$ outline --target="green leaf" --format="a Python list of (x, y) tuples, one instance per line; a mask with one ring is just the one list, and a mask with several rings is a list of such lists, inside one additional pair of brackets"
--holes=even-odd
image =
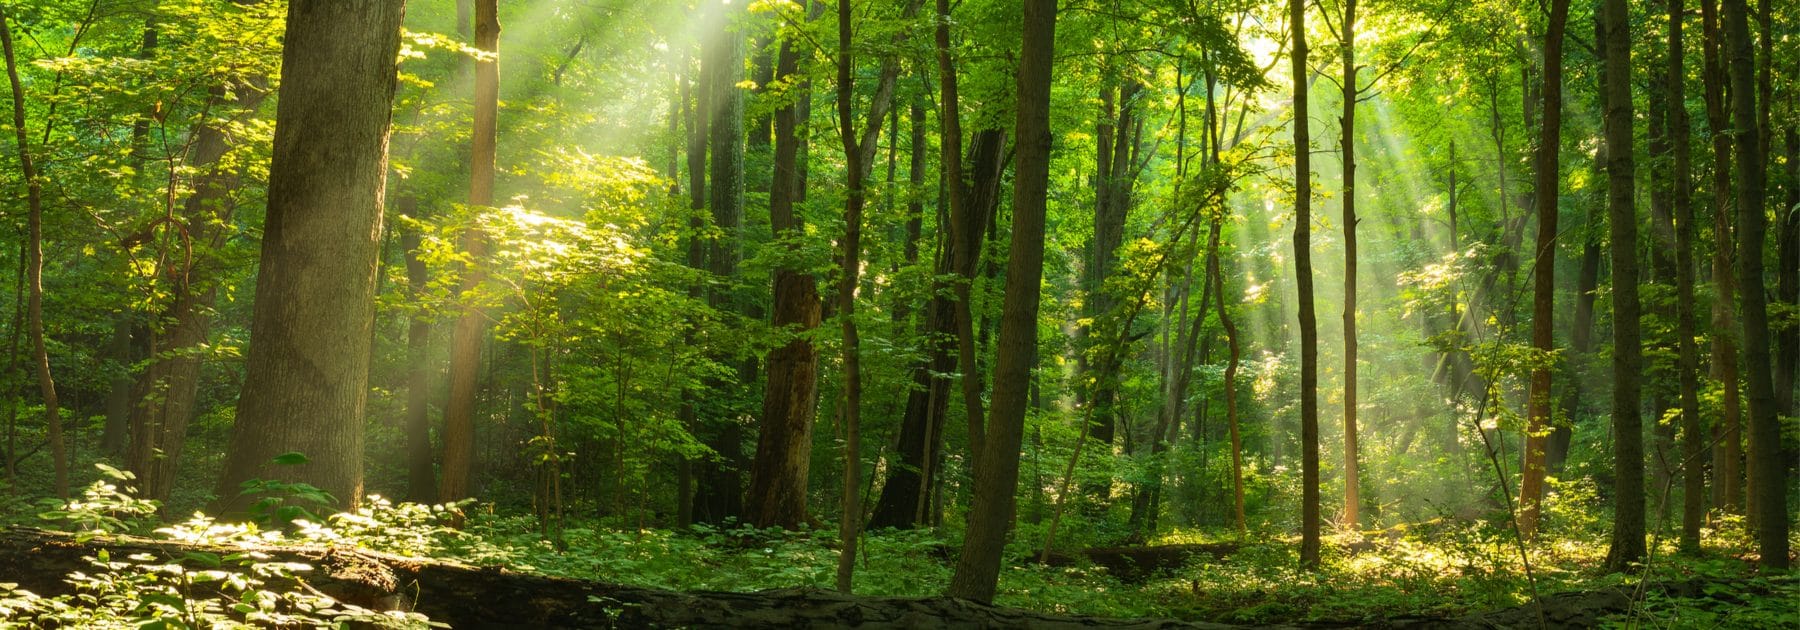
[(305, 455), (297, 451), (291, 451), (277, 456), (272, 459), (272, 463), (284, 466), (304, 464), (310, 461)]

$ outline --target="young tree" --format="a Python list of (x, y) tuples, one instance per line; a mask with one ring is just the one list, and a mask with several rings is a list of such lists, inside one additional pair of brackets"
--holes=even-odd
[(1531, 373), (1524, 466), (1521, 475), (1520, 506), (1518, 524), (1521, 535), (1529, 538), (1536, 533), (1547, 470), (1546, 448), (1550, 431), (1552, 366), (1547, 359), (1554, 348), (1555, 257), (1558, 223), (1562, 113), (1562, 50), (1569, 6), (1568, 0), (1552, 0), (1548, 25), (1543, 44), (1541, 102), (1541, 119), (1534, 163), (1534, 195), (1538, 224), (1533, 274), (1534, 282), (1532, 326), (1532, 347), (1541, 354)]
[[(53, 492), (59, 497), (68, 497), (68, 462), (56, 386), (49, 362), (43, 322), (43, 214), (42, 185), (33, 161), (25, 118), (25, 104), (9, 22), (10, 18), (0, 6), (0, 42), (3, 46), (12, 102), (12, 118), (21, 172), (26, 186), (28, 216), (26, 237), (29, 249), (27, 318), (40, 392), (43, 398), (48, 437), (54, 466)], [(14, 453), (9, 447), (7, 456), (9, 467)]]
[(983, 602), (991, 601), (996, 589), (1005, 538), (1012, 519), (1031, 369), (1036, 358), (1050, 159), (1053, 139), (1050, 128), (1050, 91), (1054, 61), (1055, 0), (1022, 0), (1023, 36), (1019, 60), (1016, 128), (1018, 147), (1014, 186), (1013, 228), (1010, 249), (994, 381), (993, 404), (974, 481), (974, 496), (965, 541), (947, 595)]
[(1320, 495), (1317, 387), (1318, 355), (1311, 257), (1311, 168), (1308, 93), (1309, 74), (1305, 22), (1306, 0), (1289, 0), (1291, 43), (1295, 188), (1294, 251), (1301, 347), (1300, 390), (1302, 458), (1302, 535), (1300, 562), (1304, 568), (1316, 570), (1320, 564)]
[(1736, 302), (1737, 284), (1733, 272), (1733, 235), (1731, 213), (1731, 157), (1732, 137), (1725, 98), (1725, 71), (1722, 56), (1722, 36), (1718, 22), (1718, 0), (1701, 0), (1703, 27), (1703, 89), (1708, 130), (1712, 140), (1712, 208), (1714, 243), (1710, 267), (1715, 289), (1711, 322), (1712, 330), (1711, 375), (1720, 382), (1722, 391), (1720, 421), (1715, 428), (1713, 503), (1725, 511), (1736, 512), (1743, 497), (1741, 460), (1742, 454), (1738, 337), (1733, 308)]
[(1708, 439), (1703, 429), (1698, 400), (1698, 350), (1696, 341), (1694, 246), (1698, 230), (1692, 206), (1691, 137), (1686, 101), (1683, 29), (1685, 18), (1685, 0), (1668, 0), (1669, 21), (1667, 70), (1670, 108), (1668, 129), (1672, 139), (1672, 195), (1676, 236), (1678, 371), (1681, 411), (1683, 499), (1681, 550), (1691, 553), (1699, 553), (1701, 529), (1705, 519), (1706, 502), (1703, 459)]
[(1357, 300), (1357, 244), (1355, 126), (1356, 103), (1359, 97), (1355, 48), (1355, 37), (1357, 0), (1344, 0), (1342, 21), (1339, 28), (1342, 63), (1342, 107), (1340, 145), (1343, 190), (1342, 205), (1345, 255), (1344, 302), (1342, 318), (1344, 333), (1344, 377), (1343, 406), (1345, 499), (1343, 523), (1354, 528), (1359, 524), (1359, 480), (1357, 432), (1358, 381)]
[[(245, 509), (238, 485), (253, 478), (303, 481), (323, 489), (347, 504), (356, 502), (362, 491), (363, 440), (373, 296), (386, 170), (387, 145), (404, 0), (373, 0), (357, 3), (296, 0), (289, 4), (266, 218), (244, 382), (218, 493), (227, 512)], [(270, 466), (277, 454), (302, 452), (310, 460), (298, 465)]]
[[(472, 496), (471, 478), (475, 454), (475, 430), (474, 421), (478, 375), (487, 316), (476, 301), (476, 294), (487, 275), (483, 269), (488, 248), (487, 237), (480, 228), (472, 226), (462, 235), (460, 246), (468, 259), (460, 287), (464, 302), (452, 334), (449, 375), (449, 396), (444, 413), (442, 480), (439, 490), (439, 501), (451, 502)], [(485, 53), (475, 64), (473, 130), (470, 148), (471, 165), (468, 206), (479, 209), (493, 205), (496, 155), (498, 87), (497, 43), (500, 30), (497, 13), (497, 0), (475, 0), (474, 25), (476, 47)]]
[(1634, 179), (1629, 14), (1624, 0), (1601, 0), (1598, 41), (1602, 54), (1603, 102), (1608, 184), (1608, 208), (1611, 241), (1613, 332), (1613, 371), (1614, 387), (1612, 415), (1615, 514), (1606, 566), (1622, 571), (1645, 556), (1645, 506), (1644, 455), (1640, 412), (1641, 342), (1637, 263), (1637, 228), (1634, 201)]

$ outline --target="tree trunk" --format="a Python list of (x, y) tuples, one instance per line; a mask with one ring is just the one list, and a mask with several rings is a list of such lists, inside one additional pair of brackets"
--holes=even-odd
[(1049, 173), (1052, 139), (1049, 121), (1056, 11), (1055, 0), (1023, 0), (1023, 34), (1017, 78), (1018, 91), (1016, 128), (1018, 147), (1014, 186), (1013, 229), (1001, 320), (994, 381), (993, 406), (974, 480), (974, 496), (965, 541), (947, 594), (984, 603), (993, 600), (1007, 534), (1012, 520), (1025, 413), (1036, 354)]
[[(439, 501), (451, 502), (472, 496), (475, 452), (475, 413), (477, 381), (487, 317), (480, 309), (477, 293), (486, 277), (484, 265), (488, 250), (487, 236), (476, 224), (469, 227), (459, 243), (468, 259), (460, 285), (460, 293), (464, 302), (452, 335), (449, 375), (449, 396), (444, 413), (442, 480), (439, 490)], [(473, 134), (471, 140), (471, 171), (468, 200), (470, 207), (482, 209), (493, 205), (496, 163), (498, 75), (497, 56), (488, 56), (475, 61)], [(496, 55), (500, 27), (497, 16), (497, 0), (475, 0), (474, 26), (476, 48)]]
[[(436, 500), (437, 494), (429, 415), (429, 401), (432, 369), (428, 355), (432, 328), (430, 320), (421, 312), (414, 312), (408, 319), (407, 355), (408, 359), (405, 428), (408, 468), (408, 495), (411, 501), (426, 503)], [(427, 266), (419, 256), (422, 236), (419, 230), (407, 229), (401, 236), (403, 253), (408, 283), (408, 298), (416, 304), (423, 300), (429, 281)], [(401, 215), (418, 220), (417, 199), (411, 195), (396, 199)]]
[[(706, 79), (708, 129), (707, 140), (710, 152), (708, 202), (714, 227), (720, 234), (708, 244), (707, 268), (715, 280), (728, 282), (735, 277), (742, 256), (744, 192), (744, 110), (742, 89), (737, 86), (744, 76), (744, 38), (736, 23), (744, 13), (742, 5), (723, 5), (707, 11), (712, 23), (703, 46), (703, 69)], [(700, 462), (696, 500), (696, 521), (714, 523), (743, 516), (744, 475), (747, 464), (743, 449), (743, 428), (736, 406), (722, 381), (708, 386), (720, 403), (711, 406), (712, 413), (700, 413), (704, 441), (719, 457)], [(729, 287), (714, 285), (707, 293), (709, 305), (722, 313), (742, 313), (742, 305)], [(755, 361), (726, 356), (719, 358), (727, 365), (735, 364), (739, 382), (748, 382)]]
[(1344, 386), (1343, 403), (1345, 500), (1343, 522), (1354, 529), (1359, 524), (1359, 480), (1357, 434), (1358, 374), (1357, 308), (1357, 223), (1355, 189), (1355, 113), (1358, 94), (1355, 41), (1356, 0), (1345, 0), (1343, 20), (1341, 25), (1343, 78), (1340, 150), (1341, 154), (1343, 194), (1342, 205), (1345, 255), (1344, 308), (1342, 319), (1344, 331)]
[(1680, 393), (1682, 448), (1683, 504), (1680, 548), (1691, 554), (1700, 552), (1700, 536), (1706, 510), (1704, 459), (1707, 439), (1699, 409), (1698, 350), (1695, 340), (1696, 331), (1694, 246), (1698, 231), (1692, 206), (1691, 141), (1689, 118), (1686, 105), (1683, 27), (1685, 19), (1685, 0), (1668, 0), (1669, 27), (1668, 44), (1669, 131), (1672, 138), (1672, 193), (1676, 238), (1678, 373)]
[(1765, 166), (1753, 87), (1753, 60), (1745, 0), (1723, 0), (1722, 25), (1729, 52), (1728, 72), (1731, 83), (1732, 113), (1737, 135), (1738, 273), (1743, 331), (1743, 352), (1750, 416), (1750, 474), (1754, 520), (1763, 566), (1778, 569), (1788, 568), (1788, 524), (1778, 415), (1770, 370), (1769, 325), (1763, 274), (1763, 248), (1765, 240)]
[[(839, 132), (845, 154), (846, 170), (845, 232), (842, 241), (843, 253), (838, 291), (839, 308), (836, 315), (841, 321), (845, 403), (844, 424), (845, 431), (843, 487), (839, 533), (840, 552), (836, 573), (836, 587), (841, 593), (851, 593), (861, 524), (861, 469), (860, 436), (861, 384), (859, 336), (855, 318), (856, 293), (861, 263), (861, 237), (864, 203), (864, 179), (869, 166), (863, 158), (863, 147), (856, 133), (854, 110), (855, 104), (851, 0), (838, 0), (837, 107)], [(878, 130), (882, 117), (871, 111), (869, 127)]]
[[(386, 170), (387, 143), (404, 0), (384, 0), (352, 5), (299, 0), (289, 5), (264, 236), (245, 379), (219, 490), (223, 512), (241, 512), (248, 504), (237, 492), (241, 482), (257, 478), (307, 482), (332, 494), (344, 505), (355, 505), (362, 493), (363, 440), (373, 294)], [(300, 465), (270, 466), (273, 457), (296, 450), (310, 459)]]
[(1320, 565), (1320, 490), (1317, 382), (1318, 361), (1317, 328), (1314, 306), (1311, 255), (1311, 173), (1308, 92), (1308, 53), (1305, 24), (1306, 1), (1289, 0), (1293, 89), (1293, 115), (1295, 191), (1294, 248), (1301, 350), (1300, 385), (1302, 460), (1302, 539), (1299, 561), (1304, 568), (1315, 571)]
[(1534, 162), (1534, 199), (1538, 223), (1533, 274), (1534, 285), (1532, 327), (1532, 346), (1540, 355), (1531, 372), (1524, 463), (1521, 475), (1520, 506), (1517, 522), (1521, 536), (1531, 538), (1537, 530), (1547, 468), (1546, 453), (1552, 414), (1552, 365), (1549, 359), (1554, 350), (1555, 253), (1557, 249), (1562, 115), (1562, 48), (1569, 7), (1569, 0), (1552, 0), (1548, 25), (1543, 44), (1541, 120)]
[[(817, 351), (805, 334), (819, 326), (822, 311), (815, 278), (807, 271), (784, 265), (776, 270), (773, 295), (772, 327), (793, 334), (785, 345), (770, 351), (761, 423), (746, 502), (751, 525), (794, 529), (808, 520), (806, 500), (817, 392)], [(799, 102), (788, 102), (774, 112), (774, 165), (770, 196), (771, 227), (779, 238), (799, 238), (806, 225), (793, 210), (807, 183), (799, 177), (796, 163), (806, 139), (803, 127), (810, 108)], [(775, 76), (777, 81), (794, 81), (800, 54), (791, 39), (783, 38), (777, 58)], [(810, 91), (810, 82), (800, 81), (797, 90)]]
[(22, 176), (27, 187), (29, 261), (27, 268), (28, 298), (27, 319), (40, 391), (44, 402), (48, 441), (50, 445), (54, 464), (53, 492), (60, 497), (68, 497), (68, 462), (64, 445), (63, 430), (55, 384), (50, 368), (46, 346), (42, 312), (43, 290), (42, 278), (43, 256), (42, 218), (43, 210), (41, 183), (32, 158), (25, 122), (25, 109), (23, 88), (19, 76), (9, 22), (11, 18), (0, 8), (0, 44), (4, 45), (6, 68), (12, 96), (13, 123)]
[(1715, 287), (1712, 315), (1712, 375), (1722, 386), (1721, 418), (1715, 432), (1713, 503), (1726, 512), (1737, 512), (1743, 498), (1741, 459), (1742, 453), (1738, 336), (1733, 307), (1736, 302), (1737, 282), (1734, 275), (1730, 169), (1732, 138), (1724, 92), (1725, 72), (1722, 56), (1722, 36), (1718, 22), (1718, 0), (1701, 0), (1704, 36), (1703, 50), (1704, 62), (1703, 83), (1705, 106), (1713, 153), (1712, 190), (1713, 194), (1714, 246), (1711, 271)]
[(1601, 0), (1599, 45), (1602, 49), (1603, 103), (1608, 183), (1608, 208), (1611, 242), (1613, 333), (1613, 371), (1614, 389), (1612, 411), (1615, 515), (1606, 565), (1613, 570), (1624, 570), (1645, 555), (1645, 518), (1644, 455), (1640, 412), (1641, 344), (1637, 262), (1637, 229), (1634, 204), (1634, 176), (1629, 17), (1624, 0)]

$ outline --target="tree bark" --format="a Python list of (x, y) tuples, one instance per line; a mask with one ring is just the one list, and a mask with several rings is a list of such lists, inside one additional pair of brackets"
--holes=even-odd
[[(463, 233), (459, 244), (468, 259), (459, 285), (463, 303), (452, 335), (449, 374), (449, 391), (444, 413), (442, 480), (439, 490), (439, 502), (451, 502), (472, 496), (475, 452), (475, 411), (479, 369), (487, 317), (481, 310), (476, 293), (486, 278), (485, 267), (489, 244), (485, 233), (476, 223)], [(475, 0), (474, 23), (476, 47), (491, 55), (475, 61), (473, 133), (471, 139), (471, 169), (468, 202), (472, 208), (484, 209), (493, 205), (496, 162), (498, 83), (497, 45), (500, 28), (497, 15), (497, 0)]]
[(1770, 334), (1763, 274), (1766, 176), (1761, 129), (1757, 116), (1752, 72), (1754, 67), (1745, 0), (1723, 0), (1722, 25), (1729, 52), (1728, 72), (1731, 83), (1732, 113), (1737, 135), (1738, 274), (1743, 332), (1743, 355), (1750, 415), (1750, 474), (1754, 520), (1763, 566), (1779, 569), (1788, 568), (1788, 526), (1779, 423), (1770, 368)]
[(13, 122), (22, 177), (26, 182), (28, 213), (27, 240), (29, 244), (27, 320), (40, 392), (44, 403), (48, 438), (53, 458), (54, 474), (52, 491), (59, 497), (68, 497), (68, 464), (56, 387), (49, 363), (45, 339), (42, 304), (44, 295), (42, 279), (43, 255), (42, 216), (43, 212), (41, 185), (32, 157), (26, 124), (23, 88), (19, 76), (9, 22), (11, 18), (0, 7), (0, 44), (4, 45), (6, 68), (11, 89)]
[(1685, 18), (1685, 0), (1668, 0), (1669, 25), (1667, 70), (1670, 107), (1668, 128), (1672, 139), (1672, 195), (1676, 240), (1678, 371), (1680, 395), (1682, 447), (1683, 503), (1680, 548), (1691, 554), (1700, 552), (1700, 538), (1706, 510), (1705, 483), (1705, 454), (1707, 438), (1699, 410), (1698, 349), (1696, 344), (1695, 281), (1694, 249), (1698, 231), (1692, 206), (1691, 135), (1686, 99), (1683, 29)]
[(1299, 561), (1304, 568), (1315, 571), (1320, 565), (1320, 482), (1317, 383), (1318, 360), (1317, 327), (1314, 305), (1311, 254), (1311, 175), (1309, 115), (1307, 78), (1309, 74), (1305, 23), (1306, 1), (1289, 0), (1289, 28), (1292, 38), (1290, 54), (1293, 80), (1293, 141), (1295, 182), (1295, 209), (1294, 246), (1301, 352), (1300, 385), (1302, 460), (1302, 538)]
[(1019, 139), (1014, 183), (1013, 229), (1001, 320), (994, 381), (993, 406), (975, 473), (974, 496), (965, 541), (947, 594), (984, 603), (993, 600), (1007, 534), (1012, 520), (1025, 413), (1027, 409), (1031, 370), (1036, 359), (1038, 322), (1052, 136), (1049, 122), (1056, 14), (1056, 0), (1022, 0), (1022, 41), (1017, 81), (1016, 132)]
[(1703, 51), (1704, 60), (1703, 87), (1708, 129), (1712, 138), (1713, 168), (1712, 174), (1714, 242), (1711, 269), (1715, 290), (1712, 314), (1712, 352), (1711, 375), (1722, 384), (1721, 421), (1715, 428), (1713, 503), (1726, 512), (1737, 512), (1743, 498), (1742, 469), (1741, 407), (1738, 362), (1738, 330), (1733, 307), (1736, 302), (1737, 282), (1733, 272), (1733, 236), (1731, 212), (1731, 160), (1732, 134), (1728, 119), (1728, 105), (1725, 99), (1725, 71), (1722, 56), (1722, 36), (1718, 22), (1718, 0), (1701, 0), (1704, 36)]
[[(428, 358), (432, 324), (424, 313), (415, 311), (408, 319), (407, 355), (408, 359), (405, 428), (408, 468), (408, 497), (415, 502), (425, 503), (437, 500), (437, 493), (429, 414), (429, 402), (432, 369)], [(407, 229), (401, 236), (403, 253), (408, 283), (407, 289), (409, 300), (420, 306), (429, 282), (429, 273), (424, 261), (419, 257), (422, 235), (418, 229)], [(401, 215), (418, 220), (417, 198), (405, 195), (396, 201)]]
[(1344, 332), (1344, 386), (1343, 405), (1345, 500), (1343, 522), (1354, 529), (1359, 523), (1359, 478), (1357, 438), (1358, 372), (1357, 362), (1358, 350), (1356, 313), (1357, 303), (1357, 223), (1355, 189), (1355, 113), (1358, 94), (1355, 42), (1356, 0), (1345, 0), (1343, 20), (1340, 25), (1343, 69), (1341, 133), (1340, 144), (1343, 192), (1342, 207), (1345, 255), (1344, 306), (1342, 321)]
[(1534, 199), (1538, 223), (1533, 274), (1534, 285), (1532, 327), (1532, 346), (1539, 354), (1531, 372), (1524, 464), (1521, 474), (1520, 507), (1517, 522), (1521, 535), (1529, 539), (1537, 531), (1547, 469), (1546, 447), (1551, 430), (1553, 366), (1549, 359), (1554, 349), (1555, 256), (1557, 245), (1559, 211), (1560, 149), (1562, 123), (1562, 50), (1569, 6), (1568, 0), (1552, 0), (1548, 25), (1543, 44), (1541, 102), (1541, 121), (1534, 162)]
[(1645, 556), (1645, 511), (1644, 456), (1640, 410), (1641, 344), (1637, 259), (1637, 228), (1634, 203), (1634, 175), (1629, 18), (1625, 0), (1600, 0), (1600, 46), (1602, 50), (1603, 102), (1608, 184), (1608, 212), (1610, 223), (1612, 280), (1611, 303), (1613, 311), (1613, 374), (1614, 386), (1612, 416), (1615, 514), (1606, 566), (1622, 571)]
[[(707, 99), (704, 111), (709, 120), (706, 137), (711, 157), (708, 169), (710, 183), (707, 199), (717, 236), (707, 244), (707, 269), (717, 282), (734, 280), (743, 249), (744, 179), (744, 150), (745, 146), (743, 92), (738, 84), (744, 77), (744, 37), (735, 23), (744, 13), (743, 5), (731, 4), (706, 10), (713, 21), (702, 47)], [(700, 413), (704, 441), (719, 457), (702, 461), (697, 479), (695, 520), (713, 524), (744, 516), (744, 478), (748, 462), (743, 451), (743, 427), (732, 396), (725, 391), (726, 383), (713, 381), (709, 388), (720, 402), (707, 408), (713, 413)], [(721, 312), (742, 314), (743, 306), (729, 287), (715, 285), (707, 291), (709, 306)], [(735, 366), (739, 383), (748, 381), (754, 369), (754, 360), (722, 356), (720, 362)]]
[[(386, 168), (387, 145), (404, 0), (381, 0), (354, 4), (301, 0), (289, 4), (266, 218), (245, 378), (218, 494), (225, 512), (242, 511), (248, 502), (237, 493), (241, 482), (256, 478), (307, 482), (334, 495), (345, 505), (354, 505), (362, 494), (363, 439), (373, 295)], [(271, 467), (273, 457), (292, 450), (306, 454), (309, 463)]]

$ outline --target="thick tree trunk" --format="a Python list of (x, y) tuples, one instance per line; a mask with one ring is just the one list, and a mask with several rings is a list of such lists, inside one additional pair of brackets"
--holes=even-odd
[(1056, 13), (1056, 0), (1022, 0), (1023, 34), (1017, 80), (1016, 130), (1018, 138), (1017, 166), (1014, 181), (1014, 212), (1008, 266), (996, 362), (992, 410), (975, 473), (974, 495), (966, 538), (947, 594), (984, 603), (995, 595), (1006, 535), (1012, 521), (1025, 413), (1027, 409), (1031, 370), (1037, 357), (1038, 321), (1052, 137), (1049, 122)]
[(1613, 398), (1612, 413), (1615, 516), (1607, 559), (1607, 567), (1622, 571), (1645, 556), (1645, 515), (1644, 454), (1640, 411), (1641, 359), (1637, 259), (1637, 228), (1634, 201), (1634, 176), (1629, 17), (1624, 0), (1601, 0), (1599, 45), (1602, 49), (1603, 102), (1608, 184), (1608, 208), (1611, 242), (1613, 333)]
[[(439, 490), (439, 500), (447, 503), (472, 496), (475, 452), (475, 415), (477, 380), (487, 319), (474, 295), (486, 278), (485, 267), (488, 245), (486, 233), (477, 226), (471, 226), (463, 235), (459, 244), (469, 260), (459, 287), (464, 303), (452, 334), (449, 375), (449, 391), (444, 413), (442, 480)], [(468, 204), (476, 209), (493, 205), (496, 162), (498, 83), (499, 79), (497, 57), (489, 56), (475, 61), (473, 134), (471, 140), (471, 170)], [(500, 28), (497, 15), (497, 0), (475, 0), (475, 43), (477, 48), (496, 55)]]
[[(819, 326), (822, 308), (815, 278), (804, 270), (783, 266), (775, 271), (772, 326), (795, 336), (769, 354), (762, 416), (746, 502), (751, 524), (760, 527), (794, 528), (808, 520), (806, 500), (817, 392), (818, 353), (805, 334)], [(806, 225), (794, 211), (795, 201), (802, 196), (807, 182), (800, 179), (796, 163), (806, 139), (803, 128), (810, 108), (797, 100), (774, 111), (774, 165), (770, 196), (771, 228), (779, 238), (798, 238)], [(782, 40), (774, 72), (777, 81), (793, 81), (800, 53), (791, 40)], [(800, 82), (798, 90), (810, 90), (810, 82)]]
[[(744, 37), (736, 23), (744, 13), (742, 5), (732, 4), (708, 9), (712, 23), (703, 46), (702, 72), (706, 75), (707, 142), (712, 157), (708, 166), (710, 185), (707, 198), (713, 225), (719, 235), (708, 243), (707, 269), (717, 281), (729, 281), (735, 278), (743, 247), (744, 181), (744, 110), (742, 89), (737, 86), (744, 76)], [(743, 494), (747, 463), (743, 448), (744, 428), (724, 382), (714, 382), (708, 387), (722, 403), (710, 407), (711, 413), (700, 413), (701, 431), (705, 442), (719, 457), (699, 463), (695, 520), (715, 524), (744, 515)], [(716, 285), (707, 292), (708, 302), (717, 311), (742, 314), (743, 306), (729, 287)], [(748, 381), (754, 370), (754, 360), (720, 356), (725, 364), (735, 364), (739, 382)]]
[(1754, 67), (1745, 0), (1723, 0), (1722, 25), (1729, 52), (1728, 72), (1731, 82), (1732, 113), (1737, 135), (1738, 273), (1743, 334), (1743, 354), (1750, 415), (1750, 475), (1755, 528), (1764, 567), (1787, 569), (1789, 551), (1784, 466), (1779, 455), (1781, 447), (1778, 415), (1770, 368), (1770, 336), (1763, 272), (1763, 250), (1766, 226), (1765, 209), (1766, 177), (1761, 128), (1757, 121), (1752, 72)]
[(1302, 460), (1302, 540), (1299, 559), (1303, 567), (1316, 570), (1320, 565), (1320, 482), (1317, 383), (1318, 362), (1317, 327), (1314, 304), (1311, 256), (1311, 203), (1312, 199), (1308, 94), (1308, 54), (1305, 23), (1306, 1), (1289, 0), (1293, 89), (1293, 134), (1296, 211), (1293, 242), (1298, 292), (1298, 311), (1301, 352), (1300, 389)]
[(1546, 454), (1551, 422), (1553, 365), (1547, 359), (1554, 350), (1555, 255), (1557, 247), (1559, 209), (1560, 149), (1562, 121), (1562, 49), (1569, 5), (1568, 0), (1552, 0), (1548, 26), (1543, 43), (1541, 121), (1534, 162), (1534, 199), (1538, 223), (1533, 274), (1532, 347), (1543, 355), (1531, 371), (1524, 463), (1521, 474), (1520, 507), (1517, 522), (1521, 535), (1528, 538), (1535, 534), (1540, 520), (1540, 508), (1548, 466)]
[(29, 262), (27, 266), (28, 299), (27, 308), (27, 323), (33, 348), (38, 382), (44, 405), (48, 440), (52, 452), (54, 471), (53, 492), (60, 497), (68, 497), (68, 465), (57, 393), (47, 354), (43, 321), (43, 285), (42, 281), (43, 251), (42, 221), (43, 209), (41, 183), (33, 161), (25, 120), (24, 92), (19, 75), (9, 23), (11, 18), (0, 8), (0, 44), (4, 44), (4, 55), (12, 99), (12, 117), (21, 171), (27, 190), (28, 224), (27, 233)]
[[(244, 383), (218, 494), (226, 512), (240, 511), (248, 505), (238, 494), (239, 483), (256, 478), (307, 482), (332, 494), (344, 505), (353, 505), (362, 495), (363, 435), (373, 298), (389, 130), (404, 0), (383, 0), (352, 4), (299, 0), (289, 4), (264, 237)], [(273, 457), (291, 451), (303, 452), (311, 461), (300, 465), (270, 466)]]

